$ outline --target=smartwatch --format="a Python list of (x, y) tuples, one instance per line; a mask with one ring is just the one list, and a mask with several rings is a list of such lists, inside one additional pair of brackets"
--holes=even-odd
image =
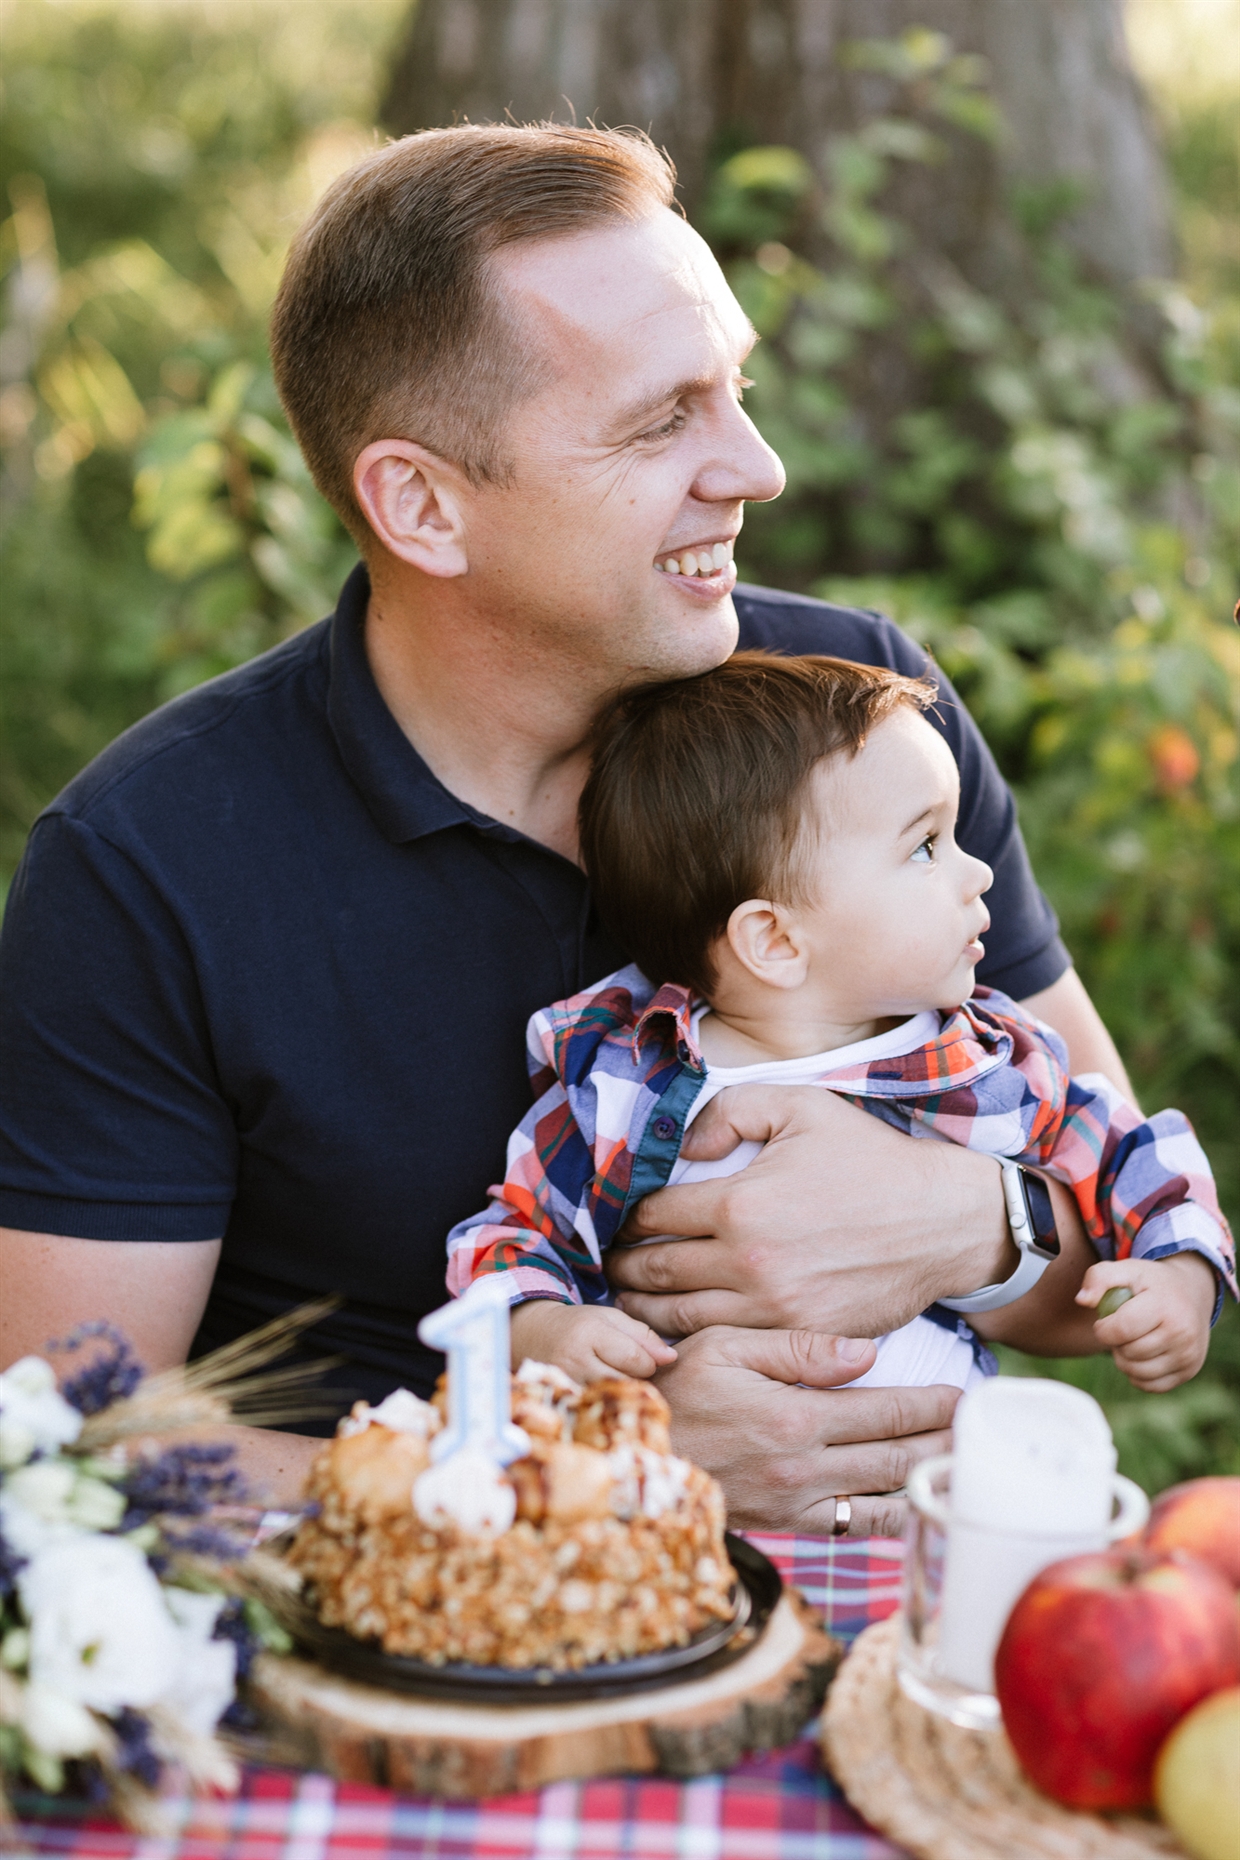
[(964, 1297), (938, 1299), (938, 1304), (951, 1310), (966, 1313), (996, 1310), (1017, 1301), (1036, 1284), (1049, 1264), (1059, 1256), (1060, 1246), (1050, 1194), (1041, 1177), (1017, 1164), (1006, 1161), (1001, 1163), (1001, 1175), (1011, 1238), (1021, 1256), (1015, 1270), (1006, 1281), (984, 1287)]

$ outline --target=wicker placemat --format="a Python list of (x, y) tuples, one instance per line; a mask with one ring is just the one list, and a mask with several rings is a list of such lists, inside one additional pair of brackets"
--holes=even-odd
[(898, 1615), (863, 1632), (832, 1685), (823, 1716), (823, 1748), (826, 1764), (857, 1811), (889, 1838), (923, 1860), (1152, 1860), (1152, 1856), (1184, 1858), (1184, 1850), (1163, 1827), (1134, 1816), (1103, 1817), (1063, 1809), (1040, 1794), (1023, 1778), (1003, 1731), (977, 1732), (960, 1728), (909, 1700), (898, 1687), (894, 1665), (901, 1620)]

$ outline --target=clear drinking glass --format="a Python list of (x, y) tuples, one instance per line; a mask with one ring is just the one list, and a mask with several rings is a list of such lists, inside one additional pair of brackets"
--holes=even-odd
[[(923, 1461), (909, 1478), (903, 1578), (902, 1629), (897, 1658), (897, 1677), (902, 1690), (919, 1704), (969, 1729), (987, 1729), (999, 1724), (999, 1706), (993, 1692), (965, 1685), (943, 1670), (940, 1647), (950, 1518), (949, 1509), (952, 1454)], [(1097, 1538), (1083, 1539), (1080, 1534), (1012, 1532), (967, 1525), (973, 1552), (992, 1562), (995, 1569), (1011, 1572), (1013, 1601), (1038, 1571), (1058, 1559), (1099, 1549)], [(1112, 1516), (1105, 1542), (1115, 1542), (1142, 1528), (1149, 1514), (1149, 1501), (1139, 1486), (1119, 1475), (1112, 1475)]]

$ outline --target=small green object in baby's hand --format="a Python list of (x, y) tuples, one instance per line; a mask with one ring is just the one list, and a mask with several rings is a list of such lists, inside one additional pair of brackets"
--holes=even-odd
[(1096, 1309), (1096, 1318), (1101, 1319), (1111, 1316), (1126, 1302), (1134, 1297), (1135, 1293), (1130, 1287), (1116, 1286), (1109, 1289), (1103, 1296)]

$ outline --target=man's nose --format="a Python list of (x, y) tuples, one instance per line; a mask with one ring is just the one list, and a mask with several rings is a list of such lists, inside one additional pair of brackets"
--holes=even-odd
[(779, 496), (785, 487), (786, 473), (778, 456), (763, 438), (738, 403), (732, 400), (714, 428), (709, 453), (695, 476), (692, 492), (702, 502), (769, 501)]

